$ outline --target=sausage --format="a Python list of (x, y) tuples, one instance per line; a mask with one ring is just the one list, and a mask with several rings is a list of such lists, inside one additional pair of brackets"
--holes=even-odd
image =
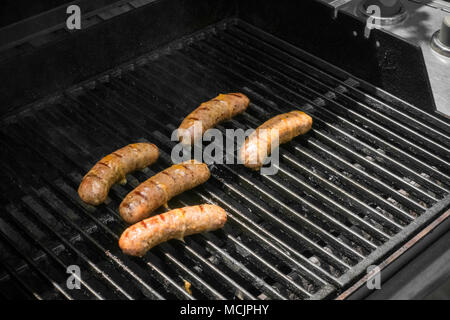
[[(305, 113), (300, 111), (293, 111), (288, 113), (279, 115), (269, 120), (256, 129), (246, 140), (240, 151), (240, 159), (246, 167), (256, 170), (263, 166), (265, 159), (269, 156), (272, 149), (277, 147), (281, 144), (291, 141), (293, 138), (306, 133), (311, 130), (313, 121), (311, 117)], [(272, 141), (278, 134), (278, 144), (272, 145)]]
[[(219, 123), (230, 119), (239, 114), (243, 113), (247, 108), (250, 102), (248, 97), (241, 93), (231, 93), (227, 94), (221, 94), (215, 98), (209, 101), (204, 103), (184, 119), (178, 130), (179, 141), (185, 145), (193, 144), (196, 139), (200, 139), (207, 130), (214, 127)], [(194, 124), (199, 121), (201, 122), (201, 137), (194, 137)]]
[(210, 172), (206, 164), (201, 163), (191, 159), (190, 161), (175, 165), (155, 175), (141, 184), (127, 195), (120, 205), (119, 210), (121, 217), (127, 222), (131, 224), (135, 223), (148, 217), (155, 210), (166, 203), (175, 196), (206, 182), (210, 176)]
[(114, 184), (119, 182), (125, 184), (127, 174), (133, 171), (142, 169), (154, 163), (159, 158), (159, 150), (154, 144), (148, 143), (135, 143), (124, 147), (106, 156), (99, 161), (94, 166), (84, 177), (78, 189), (78, 193), (81, 199), (86, 203), (94, 206), (99, 205), (105, 201), (108, 195), (110, 189)]
[(184, 237), (194, 234), (216, 230), (223, 227), (227, 220), (227, 214), (221, 207), (214, 205), (207, 205), (203, 205), (181, 208), (166, 212), (144, 220), (131, 226), (123, 232), (119, 240), (119, 245), (123, 252), (128, 255), (137, 256), (142, 257), (148, 250), (161, 243), (173, 239), (183, 240)]

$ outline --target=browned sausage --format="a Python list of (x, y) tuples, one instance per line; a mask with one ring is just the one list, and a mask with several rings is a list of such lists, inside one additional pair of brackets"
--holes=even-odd
[(193, 188), (207, 181), (210, 176), (210, 172), (206, 164), (192, 160), (190, 161), (175, 165), (159, 173), (142, 183), (137, 188), (130, 192), (122, 202), (119, 209), (121, 217), (130, 224), (135, 223), (148, 217), (156, 209), (165, 204), (173, 197), (185, 191)]
[(112, 185), (119, 182), (123, 184), (126, 183), (126, 174), (136, 170), (142, 169), (154, 163), (159, 158), (159, 150), (154, 144), (148, 143), (135, 143), (124, 147), (106, 156), (99, 161), (94, 166), (84, 177), (79, 187), (78, 192), (81, 199), (86, 203), (93, 205), (99, 205), (105, 201)]
[(194, 137), (194, 126), (195, 122), (200, 121), (201, 123), (201, 132), (202, 136), (209, 129), (214, 127), (219, 123), (230, 119), (239, 114), (243, 113), (249, 105), (250, 101), (248, 97), (241, 93), (230, 93), (228, 94), (221, 94), (214, 99), (204, 103), (184, 119), (179, 128), (178, 135), (180, 142), (187, 145), (194, 143), (194, 138), (201, 138), (201, 136), (197, 137)]
[(123, 232), (119, 240), (119, 246), (125, 254), (142, 257), (148, 250), (161, 243), (173, 239), (183, 240), (183, 237), (198, 233), (216, 230), (223, 227), (227, 220), (227, 214), (222, 208), (214, 205), (201, 205), (199, 206), (187, 207), (173, 210), (147, 219), (131, 226)]
[[(311, 117), (303, 112), (299, 111), (293, 111), (288, 113), (279, 115), (269, 120), (256, 129), (246, 140), (240, 151), (240, 158), (243, 163), (247, 167), (257, 170), (262, 167), (266, 157), (270, 155), (271, 150), (279, 145), (290, 141), (297, 136), (304, 134), (311, 130), (313, 121)], [(278, 144), (272, 145), (272, 141), (278, 134)]]

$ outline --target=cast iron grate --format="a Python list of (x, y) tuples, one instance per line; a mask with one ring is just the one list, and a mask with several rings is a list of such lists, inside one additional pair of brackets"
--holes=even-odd
[[(332, 297), (360, 278), (368, 267), (397, 247), (415, 231), (449, 206), (450, 128), (448, 120), (420, 110), (354, 79), (344, 72), (239, 20), (228, 20), (181, 40), (66, 92), (55, 100), (43, 102), (3, 121), (0, 142), (6, 156), (1, 169), (3, 210), (0, 219), (0, 293), (7, 298), (26, 295), (31, 298), (112, 299), (146, 298), (155, 299), (314, 299)], [(228, 225), (221, 231), (189, 237), (184, 242), (171, 241), (153, 249), (142, 259), (127, 257), (120, 252), (117, 241), (125, 226), (116, 212), (121, 199), (142, 181), (171, 164), (170, 153), (175, 143), (170, 141), (172, 132), (190, 110), (219, 93), (235, 91), (246, 93), (252, 101), (247, 113), (219, 126), (220, 130), (255, 127), (275, 114), (300, 108), (313, 116), (315, 123), (312, 132), (281, 147), (279, 173), (275, 176), (262, 176), (237, 165), (214, 166), (208, 183), (171, 201), (168, 205), (173, 208), (207, 202), (219, 204), (230, 214)], [(163, 153), (156, 165), (128, 176), (128, 185), (114, 187), (106, 204), (95, 209), (79, 201), (76, 191), (83, 174), (103, 155), (131, 142), (146, 140), (156, 143)], [(68, 290), (66, 268), (77, 264), (81, 269), (81, 290)], [(186, 282), (191, 284), (191, 295), (185, 287)]]

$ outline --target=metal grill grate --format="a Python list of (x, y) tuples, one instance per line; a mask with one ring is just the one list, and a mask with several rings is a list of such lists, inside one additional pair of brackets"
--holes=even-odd
[[(450, 173), (450, 124), (442, 117), (427, 113), (385, 94), (375, 94), (374, 88), (349, 78), (347, 74), (241, 21), (229, 20), (181, 40), (121, 68), (66, 92), (53, 102), (44, 102), (4, 121), (0, 142), (8, 157), (2, 165), (2, 202), (6, 208), (0, 218), (0, 281), (3, 295), (27, 295), (31, 298), (71, 298), (232, 299), (313, 299), (333, 296), (362, 276), (365, 269), (402, 243), (412, 232), (449, 206)], [(125, 227), (116, 210), (124, 196), (142, 181), (170, 165), (171, 134), (188, 112), (220, 92), (241, 91), (250, 97), (252, 103), (245, 114), (219, 126), (220, 131), (230, 128), (254, 128), (272, 116), (300, 107), (314, 118), (314, 130), (281, 148), (279, 175), (263, 176), (236, 165), (214, 166), (210, 182), (169, 202), (171, 208), (208, 202), (220, 204), (229, 214), (229, 221), (223, 230), (189, 237), (183, 242), (171, 241), (154, 248), (142, 259), (127, 257), (120, 252), (116, 241)], [(159, 145), (162, 154), (157, 164), (129, 176), (127, 186), (114, 186), (107, 203), (97, 209), (83, 204), (75, 193), (81, 178), (102, 155), (136, 140), (147, 140)], [(67, 290), (67, 266), (77, 264), (82, 269), (81, 290)], [(192, 295), (185, 290), (185, 282), (191, 283)]]

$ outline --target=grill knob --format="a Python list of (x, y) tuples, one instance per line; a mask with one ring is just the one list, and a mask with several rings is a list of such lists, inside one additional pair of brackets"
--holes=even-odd
[(440, 54), (447, 57), (450, 57), (450, 16), (446, 16), (443, 20), (442, 24), (441, 29), (434, 34), (432, 38), (431, 45), (434, 50)]

